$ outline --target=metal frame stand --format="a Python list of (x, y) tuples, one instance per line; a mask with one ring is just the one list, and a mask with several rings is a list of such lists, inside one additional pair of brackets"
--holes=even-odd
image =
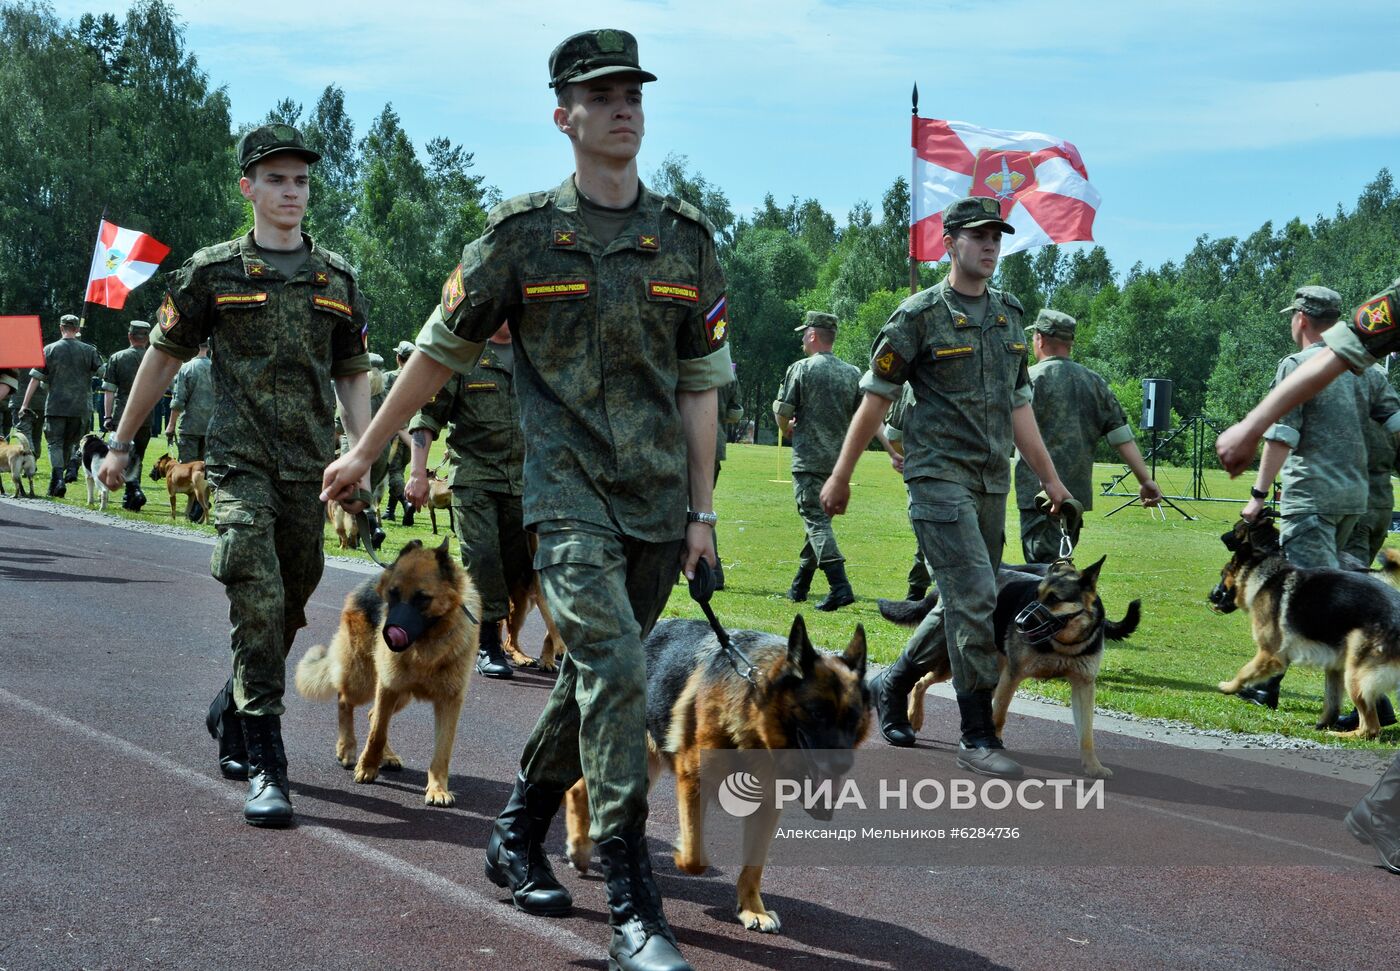
[[(1152, 444), (1144, 459), (1150, 460), (1152, 476), (1156, 479), (1157, 457), (1160, 450), (1185, 433), (1190, 431), (1192, 446), (1192, 482), (1190, 495), (1163, 495), (1163, 503), (1181, 514), (1185, 520), (1191, 521), (1195, 519), (1171, 500), (1187, 501), (1239, 503), (1237, 499), (1222, 499), (1211, 497), (1204, 480), (1206, 435), (1211, 430), (1218, 436), (1221, 430), (1217, 421), (1206, 416), (1197, 415), (1188, 419), (1178, 428), (1170, 431), (1165, 437), (1160, 437), (1157, 430), (1152, 430)], [(1127, 501), (1106, 514), (1106, 518), (1140, 501), (1135, 494), (1115, 490), (1132, 474), (1130, 469), (1126, 468), (1105, 485), (1101, 495), (1129, 497)]]

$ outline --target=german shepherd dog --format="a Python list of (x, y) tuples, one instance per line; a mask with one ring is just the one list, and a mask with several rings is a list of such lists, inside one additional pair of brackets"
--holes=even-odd
[[(34, 479), (36, 464), (31, 442), (22, 432), (14, 431), (16, 443), (12, 445), (0, 438), (0, 473), (9, 472), (12, 478), (17, 497), (25, 499), (26, 495), (23, 479), (28, 479), (29, 486), (27, 496), (34, 498)], [(0, 495), (4, 495), (3, 478), (0, 478)]]
[(188, 495), (200, 509), (200, 517), (209, 510), (209, 489), (207, 485), (204, 459), (181, 463), (167, 452), (156, 461), (150, 474), (153, 481), (165, 480), (169, 498), (172, 521), (177, 517), (177, 496)]
[[(532, 568), (511, 580), (509, 595), (509, 608), (505, 623), (504, 635), (501, 640), (502, 650), (516, 667), (537, 668), (552, 672), (557, 670), (557, 663), (566, 647), (553, 620), (539, 584), (537, 572)], [(524, 653), (520, 644), (520, 634), (532, 606), (537, 608), (546, 627), (546, 633), (539, 658), (535, 659)], [(538, 535), (530, 531), (528, 535), (531, 565), (538, 548)]]
[[(1241, 519), (1221, 540), (1232, 555), (1209, 599), (1213, 609), (1225, 614), (1240, 608), (1248, 609), (1257, 653), (1231, 679), (1218, 684), (1219, 691), (1230, 694), (1284, 672), (1291, 663), (1323, 668), (1325, 674), (1324, 711), (1315, 726), (1320, 730), (1332, 727), (1339, 715), (1343, 686), (1358, 711), (1359, 726), (1351, 732), (1333, 732), (1340, 737), (1373, 739), (1381, 730), (1376, 707), (1378, 699), (1400, 685), (1400, 590), (1365, 573), (1338, 569), (1303, 569), (1290, 565), (1283, 554), (1276, 526), (1267, 515), (1253, 524)], [(1386, 572), (1395, 572), (1394, 557), (1385, 557)]]
[[(467, 573), (449, 553), (447, 542), (430, 549), (413, 539), (377, 580), (369, 580), (347, 595), (337, 633), (329, 648), (313, 645), (297, 665), (295, 681), (298, 692), (312, 701), (337, 699), (340, 713), (335, 757), (347, 769), (353, 766), (356, 783), (373, 783), (381, 769), (400, 769), (403, 763), (387, 742), (389, 720), (413, 698), (432, 702), (435, 716), (435, 744), (424, 797), (427, 805), (452, 806), (456, 799), (448, 787), (450, 762), (457, 724), (478, 649), (480, 598)], [(362, 752), (355, 758), (354, 708), (372, 700), (369, 735)]]
[[(1140, 619), (1140, 600), (1131, 601), (1122, 620), (1110, 621), (1096, 588), (1105, 556), (1081, 572), (1066, 558), (1050, 564), (1003, 568), (998, 575), (998, 595), (993, 620), (1001, 673), (993, 697), (993, 723), (1000, 738), (1014, 691), (1028, 677), (1042, 680), (1061, 678), (1070, 682), (1073, 720), (1079, 740), (1083, 773), (1090, 778), (1112, 778), (1112, 771), (1101, 764), (1094, 750), (1093, 725), (1095, 691), (1105, 640), (1124, 640), (1137, 630)], [(917, 683), (909, 698), (909, 720), (916, 730), (922, 727), (924, 695), (930, 686), (952, 678), (945, 644), (941, 648), (934, 668)], [(920, 602), (880, 600), (879, 609), (886, 619), (905, 626), (916, 626), (939, 600), (936, 590)]]
[(81, 440), (79, 449), (81, 465), (84, 471), (87, 490), (86, 504), (90, 509), (97, 501), (100, 510), (105, 512), (107, 508), (110, 492), (98, 476), (102, 462), (110, 450), (99, 434), (86, 433)]
[[(761, 750), (798, 749), (828, 759), (816, 770), (825, 777), (839, 777), (851, 768), (850, 751), (863, 742), (871, 724), (871, 697), (865, 685), (866, 641), (860, 625), (842, 655), (815, 650), (799, 614), (787, 638), (755, 631), (730, 631), (731, 642), (753, 662), (753, 682), (742, 676), (705, 621), (671, 619), (660, 622), (644, 641), (647, 663), (647, 737), (652, 782), (664, 766), (676, 775), (680, 833), (674, 860), (681, 872), (698, 876), (709, 867), (703, 841), (704, 811), (718, 797), (714, 779), (701, 786), (702, 753), (708, 750)], [(743, 865), (737, 881), (737, 918), (747, 929), (776, 934), (781, 926), (778, 915), (766, 907), (760, 895), (763, 865)], [(567, 793), (567, 857), (576, 871), (586, 872), (593, 845), (588, 836), (590, 822), (586, 790), (582, 780)], [(778, 810), (767, 804), (745, 819), (744, 843), (754, 859), (765, 859), (778, 823)]]

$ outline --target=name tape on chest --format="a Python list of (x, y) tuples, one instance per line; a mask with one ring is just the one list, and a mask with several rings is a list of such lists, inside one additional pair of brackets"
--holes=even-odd
[(215, 299), (216, 308), (222, 309), (233, 307), (254, 307), (266, 304), (269, 295), (265, 292), (257, 292), (255, 293), (236, 293), (216, 294)]
[(960, 357), (971, 356), (974, 352), (973, 346), (969, 345), (961, 345), (963, 346), (943, 347), (933, 348), (933, 355), (936, 360), (941, 360)]
[(319, 309), (327, 310), (347, 317), (352, 316), (353, 311), (350, 305), (343, 301), (333, 298), (320, 295), (315, 295), (313, 298), (313, 305)]
[(648, 281), (648, 294), (652, 297), (670, 298), (698, 304), (699, 294), (698, 287), (693, 285), (660, 281)]
[(589, 292), (589, 283), (585, 280), (563, 280), (561, 281), (547, 281), (535, 283), (528, 283), (523, 285), (523, 298), (527, 301), (533, 301), (563, 299), (586, 296)]
[(494, 392), (500, 390), (495, 383), (488, 381), (473, 381), (466, 384), (466, 391), (472, 391), (479, 392), (483, 391), (488, 392)]
[(1396, 323), (1395, 313), (1390, 296), (1386, 294), (1365, 302), (1356, 310), (1354, 318), (1355, 328), (1367, 334), (1377, 334), (1389, 331), (1395, 327)]

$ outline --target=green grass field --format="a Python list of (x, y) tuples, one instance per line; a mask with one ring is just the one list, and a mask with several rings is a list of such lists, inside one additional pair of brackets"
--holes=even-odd
[[(1232, 675), (1254, 651), (1245, 615), (1215, 615), (1205, 599), (1227, 557), (1219, 539), (1247, 498), (1248, 478), (1232, 480), (1215, 470), (1205, 475), (1206, 494), (1237, 503), (1177, 502), (1194, 520), (1167, 509), (1165, 520), (1135, 505), (1105, 519), (1124, 499), (1100, 496), (1089, 513), (1075, 558), (1082, 566), (1107, 553), (1100, 589), (1112, 616), (1120, 617), (1131, 599), (1142, 600), (1143, 622), (1131, 640), (1109, 645), (1099, 680), (1098, 705), (1136, 715), (1175, 719), (1205, 728), (1275, 733), (1330, 742), (1330, 737), (1312, 728), (1321, 710), (1322, 679), (1319, 671), (1295, 667), (1284, 682), (1280, 710), (1273, 712), (1220, 695), (1214, 684)], [(798, 607), (785, 599), (803, 540), (788, 478), (788, 451), (769, 446), (731, 445), (716, 492), (719, 547), (725, 565), (726, 589), (715, 597), (714, 608), (726, 627), (786, 632), (799, 608), (816, 642), (830, 648), (844, 647), (858, 622), (864, 624), (874, 661), (892, 662), (906, 641), (906, 633), (880, 618), (875, 599), (903, 597), (916, 544), (908, 521), (904, 486), (881, 452), (866, 452), (853, 480), (850, 513), (836, 520), (836, 532), (859, 601), (830, 615), (812, 608), (826, 590), (825, 578), (817, 576), (809, 602)], [(165, 450), (163, 440), (151, 442), (142, 479), (149, 502), (139, 515), (121, 509), (119, 491), (109, 505), (109, 514), (125, 519), (171, 523), (164, 483), (151, 481), (148, 470)], [(436, 543), (449, 533), (445, 511), (439, 514), (440, 537), (433, 539), (425, 512), (412, 529), (391, 525), (382, 555), (392, 556), (411, 538)], [(1161, 466), (1157, 477), (1167, 494), (1188, 494), (1191, 471)], [(1014, 501), (1009, 501), (1007, 563), (1019, 560), (1019, 527)], [(702, 617), (680, 586), (665, 611), (666, 616)], [(1049, 699), (1068, 701), (1067, 684), (1027, 682), (1025, 689)], [(82, 480), (69, 486), (65, 504), (83, 507), (86, 491)], [(328, 523), (326, 552), (364, 558), (363, 551), (342, 551)], [(39, 464), (36, 486), (42, 498), (49, 476), (47, 451)], [(1382, 745), (1400, 742), (1400, 729), (1390, 727), (1381, 736)], [(1119, 466), (1098, 466), (1095, 482), (1107, 480)], [(181, 518), (176, 524), (212, 535), (209, 525), (192, 526)]]

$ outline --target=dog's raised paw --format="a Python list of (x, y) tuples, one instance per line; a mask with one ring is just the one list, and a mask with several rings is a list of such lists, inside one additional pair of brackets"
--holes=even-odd
[(741, 909), (737, 915), (740, 922), (746, 929), (762, 933), (779, 933), (781, 929), (781, 923), (777, 914), (772, 911), (759, 912)]
[(578, 844), (566, 843), (565, 859), (570, 867), (581, 875), (587, 874), (589, 867), (593, 845), (591, 841), (585, 840)]
[(455, 796), (450, 790), (442, 789), (430, 789), (425, 792), (424, 802), (428, 805), (442, 807), (450, 807), (455, 805)]

